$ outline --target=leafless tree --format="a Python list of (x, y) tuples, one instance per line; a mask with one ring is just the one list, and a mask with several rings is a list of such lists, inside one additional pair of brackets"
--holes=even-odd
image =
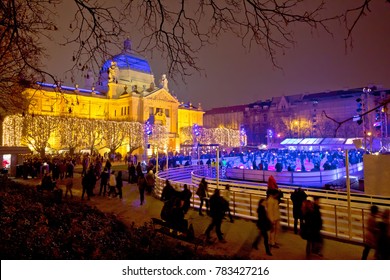
[[(42, 43), (44, 39), (52, 40), (52, 36), (57, 33), (65, 34), (61, 46), (71, 45), (74, 50), (72, 57), (74, 63), (73, 69), (83, 70), (94, 65), (100, 67), (102, 60), (110, 56), (115, 48), (120, 48), (125, 37), (134, 35), (134, 29), (142, 33), (138, 51), (142, 53), (156, 52), (166, 58), (169, 75), (177, 74), (188, 75), (194, 70), (200, 70), (196, 53), (203, 47), (216, 42), (223, 33), (232, 33), (241, 39), (244, 47), (260, 46), (267, 52), (271, 60), (277, 65), (277, 52), (291, 46), (294, 42), (293, 28), (297, 24), (302, 24), (315, 29), (320, 28), (329, 33), (328, 23), (335, 20), (343, 20), (349, 34), (346, 40), (352, 37), (353, 31), (361, 18), (370, 11), (371, 0), (360, 0), (353, 6), (339, 14), (325, 15), (327, 4), (325, 0), (284, 0), (280, 1), (270, 0), (203, 0), (195, 1), (131, 0), (97, 1), (74, 0), (70, 1), (56, 0), (9, 0), (0, 2), (0, 18), (0, 58), (11, 57), (15, 62), (12, 77), (28, 81), (33, 77), (50, 74), (45, 72), (41, 62), (45, 59), (46, 51)], [(59, 16), (65, 7), (67, 13), (75, 13), (69, 20)], [(55, 21), (59, 18), (61, 22)]]
[(127, 138), (129, 149), (129, 153), (131, 154), (136, 150), (141, 147), (144, 147), (145, 143), (145, 138), (143, 125), (141, 123), (137, 122), (126, 122), (125, 129), (126, 135), (127, 133)]
[(193, 70), (200, 70), (197, 53), (202, 47), (215, 43), (223, 33), (233, 33), (241, 40), (243, 47), (250, 48), (257, 46), (266, 51), (274, 65), (278, 67), (277, 58), (278, 51), (283, 52), (295, 43), (293, 31), (297, 24), (305, 25), (315, 29), (322, 29), (329, 33), (333, 32), (328, 27), (330, 22), (338, 20), (344, 23), (348, 33), (346, 41), (351, 42), (353, 32), (358, 22), (366, 13), (370, 12), (369, 5), (372, 0), (364, 0), (356, 1), (356, 5), (338, 14), (325, 15), (327, 4), (325, 0), (315, 0), (311, 1), (299, 0), (285, 0), (281, 1), (269, 0), (258, 1), (248, 0), (227, 0), (171, 1), (155, 0), (147, 1), (128, 1), (126, 6), (127, 18), (133, 19), (136, 14), (136, 26), (141, 27), (135, 30), (142, 30), (144, 35), (138, 49), (143, 52), (155, 50), (166, 58), (168, 71), (170, 75), (177, 73), (184, 75), (190, 75)]
[(188, 127), (184, 127), (180, 128), (180, 143), (193, 144), (197, 141), (196, 140), (193, 133), (193, 127), (191, 126), (186, 126)]
[(8, 146), (19, 146), (21, 142), (23, 129), (23, 119), (22, 115), (16, 114), (5, 117), (3, 124), (4, 128), (6, 132), (2, 137), (4, 142), (3, 145)]
[(99, 146), (102, 143), (103, 139), (103, 126), (105, 121), (98, 120), (82, 119), (81, 124), (80, 130), (82, 134), (82, 138), (83, 140), (82, 144), (91, 151), (91, 155), (95, 150), (95, 147)]
[[(257, 46), (265, 50), (274, 64), (278, 67), (277, 58), (279, 53), (295, 43), (293, 30), (298, 23), (316, 29), (322, 29), (331, 34), (328, 23), (338, 20), (345, 23), (348, 33), (346, 41), (352, 42), (353, 31), (362, 17), (369, 12), (371, 0), (357, 0), (355, 5), (340, 14), (328, 15), (324, 13), (327, 6), (326, 0), (203, 0), (195, 1), (131, 0), (97, 1), (73, 0), (69, 1), (57, 0), (6, 0), (0, 2), (0, 97), (2, 101), (0, 108), (0, 121), (5, 115), (23, 111), (27, 105), (19, 92), (37, 81), (48, 79), (58, 83), (57, 77), (47, 72), (43, 63), (47, 57), (47, 51), (44, 44), (45, 40), (53, 41), (53, 35), (63, 34), (63, 40), (59, 42), (59, 47), (68, 46), (74, 50), (71, 58), (73, 62), (71, 69), (77, 76), (88, 68), (99, 69), (103, 60), (110, 58), (112, 52), (120, 48), (124, 38), (134, 35), (135, 30), (141, 33), (137, 50), (142, 54), (156, 54), (165, 58), (169, 76), (173, 78), (178, 75), (184, 77), (202, 69), (197, 56), (199, 50), (208, 45), (215, 44), (223, 33), (234, 33), (242, 42), (242, 46), (250, 49)], [(69, 19), (58, 16), (65, 10), (75, 15)]]
[(156, 125), (152, 125), (152, 133), (148, 138), (148, 142), (154, 146), (159, 150), (163, 150), (167, 149), (168, 145), (169, 137), (168, 131), (166, 126), (155, 124)]
[(83, 122), (83, 120), (78, 118), (68, 117), (63, 117), (62, 119), (61, 117), (60, 128), (61, 134), (60, 143), (62, 147), (70, 149), (69, 150), (69, 155), (73, 155), (76, 150), (76, 149), (81, 148), (80, 147), (82, 143), (82, 134), (80, 130), (80, 128)]
[(117, 149), (123, 145), (124, 145), (124, 141), (127, 134), (126, 133), (126, 123), (122, 122), (112, 121), (103, 121), (103, 135), (104, 143), (105, 143), (104, 147), (109, 149), (111, 154), (115, 153)]
[(41, 157), (44, 157), (47, 148), (51, 148), (49, 141), (50, 137), (59, 129), (60, 118), (56, 117), (40, 115), (26, 115), (23, 120), (23, 126), (22, 139), (32, 147), (35, 151), (39, 153)]

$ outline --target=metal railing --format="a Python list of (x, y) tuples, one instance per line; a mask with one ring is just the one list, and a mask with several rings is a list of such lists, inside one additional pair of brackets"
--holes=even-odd
[[(166, 180), (170, 180), (171, 184), (179, 191), (183, 189), (183, 185), (187, 184), (188, 188), (192, 193), (191, 202), (191, 206), (199, 209), (200, 201), (196, 193), (200, 180), (205, 177), (209, 187), (209, 194), (212, 194), (215, 188), (225, 189), (226, 185), (230, 185), (230, 206), (232, 215), (250, 220), (257, 220), (257, 206), (260, 199), (266, 197), (266, 192), (267, 188), (266, 184), (228, 180), (215, 181), (215, 169), (202, 166), (187, 166), (187, 167), (171, 169), (158, 173), (156, 177), (156, 182), (155, 195), (160, 196)], [(347, 195), (345, 192), (320, 189), (308, 189), (302, 188), (308, 196), (316, 196), (320, 198), (320, 202), (323, 225), (322, 233), (327, 236), (362, 243), (364, 240), (365, 222), (369, 214), (369, 209), (370, 205), (376, 205), (382, 210), (386, 208), (390, 208), (390, 197), (366, 195), (362, 194), (352, 193), (350, 199), (351, 205), (350, 210), (347, 205)], [(294, 224), (292, 204), (290, 195), (296, 187), (292, 186), (284, 186), (280, 188), (284, 194), (280, 204), (281, 220), (281, 225), (292, 228)], [(351, 212), (351, 221), (347, 218)]]

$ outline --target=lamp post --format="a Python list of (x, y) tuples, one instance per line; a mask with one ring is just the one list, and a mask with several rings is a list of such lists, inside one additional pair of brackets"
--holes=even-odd
[(159, 165), (159, 160), (158, 155), (159, 157), (158, 152), (158, 146), (156, 146), (156, 175), (158, 173)]
[(206, 146), (212, 147), (216, 147), (216, 174), (217, 190), (219, 187), (219, 144), (199, 144), (198, 142), (198, 150), (200, 146), (201, 147)]
[(372, 133), (369, 131), (367, 134), (367, 136), (369, 137), (368, 141), (369, 139), (369, 152), (372, 153)]
[(348, 225), (349, 233), (348, 235), (350, 239), (351, 237), (352, 228), (351, 213), (351, 207), (350, 190), (350, 186), (349, 167), (349, 160), (348, 149), (345, 150), (345, 155), (346, 173), (346, 179), (347, 197), (347, 201), (348, 219)]

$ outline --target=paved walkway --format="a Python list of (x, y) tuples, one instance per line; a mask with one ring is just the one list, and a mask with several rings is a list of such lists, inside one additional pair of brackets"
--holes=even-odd
[[(257, 234), (257, 229), (254, 222), (241, 219), (236, 219), (233, 224), (226, 220), (222, 223), (222, 231), (227, 242), (223, 243), (216, 242), (210, 245), (204, 246), (199, 246), (197, 250), (203, 251), (211, 254), (222, 255), (226, 255), (232, 258), (249, 259), (290, 260), (306, 260), (305, 251), (306, 242), (298, 235), (293, 234), (292, 230), (281, 229), (276, 240), (280, 248), (273, 248), (272, 251), (273, 256), (266, 256), (263, 243), (259, 243), (259, 250), (252, 249), (251, 245)], [(120, 219), (127, 224), (135, 223), (137, 225), (142, 225), (147, 222), (150, 222), (152, 217), (159, 218), (161, 209), (163, 205), (161, 201), (151, 196), (145, 195), (145, 204), (141, 206), (139, 202), (139, 197), (137, 185), (124, 182), (123, 193), (123, 199), (103, 197), (96, 195), (89, 200), (85, 200), (81, 201), (81, 179), (79, 174), (76, 174), (73, 191), (74, 196), (73, 200), (78, 200), (82, 203), (86, 203), (99, 209), (104, 212), (113, 213)], [(312, 256), (311, 259), (346, 260), (356, 260), (360, 259), (363, 248), (362, 246), (329, 239), (324, 240), (323, 256)], [(204, 232), (211, 220), (208, 216), (199, 216), (196, 210), (191, 209), (187, 214), (186, 217), (193, 226), (197, 237), (204, 238)], [(29, 183), (36, 185), (38, 180), (28, 179)], [(94, 191), (95, 195), (99, 193), (99, 181)], [(369, 259), (373, 259), (373, 252), (370, 252)], [(211, 236), (216, 238), (215, 230)], [(57, 184), (62, 188), (61, 181)]]

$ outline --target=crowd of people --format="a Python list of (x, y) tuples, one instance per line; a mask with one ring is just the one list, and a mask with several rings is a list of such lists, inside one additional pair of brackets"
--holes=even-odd
[(191, 204), (190, 200), (192, 196), (192, 192), (188, 188), (187, 184), (184, 184), (182, 190), (176, 190), (171, 184), (169, 180), (167, 180), (162, 192), (160, 200), (164, 202), (164, 204), (160, 215), (162, 220), (166, 221), (170, 227), (181, 232), (187, 233), (189, 229), (188, 220), (184, 218), (189, 209)]
[[(122, 188), (124, 179), (131, 184), (137, 184), (140, 197), (140, 205), (144, 205), (145, 193), (152, 193), (155, 183), (155, 167), (157, 163), (154, 158), (144, 165), (134, 157), (126, 157), (128, 178), (123, 178), (123, 171), (112, 171), (112, 164), (110, 159), (99, 155), (91, 156), (86, 154), (82, 156), (61, 158), (57, 157), (41, 159), (37, 158), (26, 159), (23, 165), (23, 177), (31, 176), (33, 178), (37, 177), (42, 179), (40, 187), (44, 189), (54, 189), (58, 181), (66, 186), (65, 197), (73, 197), (72, 190), (75, 164), (80, 164), (82, 168), (82, 199), (91, 197), (95, 195), (94, 188), (99, 185), (98, 195), (102, 196), (123, 198)], [(321, 234), (322, 222), (319, 200), (316, 196), (309, 200), (307, 195), (300, 187), (292, 193), (290, 198), (293, 204), (294, 232), (307, 241), (306, 254), (309, 259), (312, 254), (322, 255), (322, 238)], [(267, 197), (259, 200), (257, 211), (258, 218), (257, 223), (258, 233), (251, 247), (257, 250), (259, 242), (263, 239), (266, 254), (272, 256), (272, 250), (279, 248), (277, 241), (281, 218), (279, 206), (283, 193), (278, 187), (274, 178), (271, 175), (268, 181)], [(253, 163), (253, 168), (266, 168), (265, 162), (282, 165), (282, 170), (286, 169), (291, 162), (304, 161), (312, 162), (316, 168), (319, 162), (324, 162), (323, 169), (327, 168), (326, 163), (339, 167), (344, 163), (345, 155), (340, 151), (313, 152), (297, 151), (259, 151), (246, 154), (246, 162), (260, 162), (259, 165)], [(199, 197), (200, 203), (198, 210), (199, 215), (203, 216), (204, 207), (211, 220), (205, 231), (206, 240), (210, 241), (212, 231), (215, 227), (217, 237), (220, 242), (225, 242), (221, 227), (226, 214), (233, 224), (234, 221), (229, 208), (230, 194), (229, 186), (224, 190), (215, 189), (210, 196), (207, 180), (203, 177), (195, 194)], [(390, 211), (386, 209), (381, 214), (377, 206), (371, 206), (371, 213), (366, 226), (362, 259), (366, 259), (371, 249), (375, 250), (375, 259), (390, 259), (389, 234), (390, 229), (389, 222)], [(185, 183), (181, 190), (176, 190), (167, 179), (161, 197), (164, 205), (161, 211), (161, 218), (169, 223), (174, 228), (186, 232), (189, 228), (188, 221), (185, 217), (190, 208), (192, 193)], [(350, 151), (349, 157), (352, 164), (362, 161), (363, 154), (358, 151)], [(215, 160), (210, 158), (205, 161), (205, 165), (215, 165)], [(163, 157), (158, 164), (162, 164), (161, 170), (166, 162)], [(174, 163), (181, 164), (173, 156)]]
[[(302, 150), (274, 149), (268, 150), (258, 150), (240, 154), (240, 163), (244, 165), (249, 169), (262, 170), (270, 170), (271, 165), (276, 172), (287, 171), (298, 171), (303, 172), (308, 171), (330, 170), (345, 167), (345, 152), (341, 150), (308, 151)], [(349, 150), (349, 164), (356, 164), (363, 161), (364, 150)], [(307, 166), (310, 166), (310, 170), (307, 169)]]
[[(300, 234), (302, 238), (306, 240), (306, 257), (310, 258), (312, 254), (321, 255), (322, 245), (322, 238), (320, 232), (322, 228), (322, 221), (319, 204), (319, 198), (314, 196), (313, 200), (307, 200), (308, 196), (306, 194), (301, 188), (297, 188), (291, 195), (290, 199), (292, 200), (293, 204), (294, 232), (296, 234)], [(267, 197), (259, 200), (257, 211), (258, 219), (256, 224), (259, 232), (251, 247), (258, 250), (258, 244), (263, 237), (266, 254), (272, 256), (271, 248), (279, 249), (279, 246), (277, 242), (278, 231), (280, 227), (280, 210), (279, 205), (283, 197), (283, 193), (278, 187), (274, 178), (271, 176), (268, 181), (267, 192)], [(299, 223), (299, 231), (298, 228), (298, 221)]]

